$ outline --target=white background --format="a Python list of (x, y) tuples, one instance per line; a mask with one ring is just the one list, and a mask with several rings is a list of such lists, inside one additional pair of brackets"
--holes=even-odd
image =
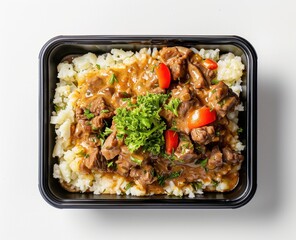
[[(235, 0), (173, 1), (146, 1), (136, 0), (114, 1), (89, 1), (85, 0), (75, 1), (10, 1), (0, 2), (0, 107), (1, 112), (0, 119), (0, 157), (1, 161), (0, 182), (0, 239), (155, 239), (296, 239), (296, 189), (295, 172), (296, 168), (295, 147), (295, 118), (296, 80), (295, 76), (296, 34), (295, 28), (296, 18), (296, 7), (293, 1), (239, 1)], [(244, 207), (236, 210), (61, 210), (51, 207), (43, 200), (38, 191), (38, 59), (39, 52), (44, 43), (51, 37), (62, 34), (232, 34), (239, 35), (249, 40), (254, 46), (259, 57), (258, 90), (258, 116), (259, 120), (258, 145), (258, 188), (254, 199)]]

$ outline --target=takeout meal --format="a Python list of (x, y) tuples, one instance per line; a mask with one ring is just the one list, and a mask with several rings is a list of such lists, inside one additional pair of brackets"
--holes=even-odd
[(110, 53), (97, 55), (93, 53), (77, 56), (66, 56), (57, 67), (59, 80), (53, 101), (54, 109), (50, 122), (55, 125), (56, 141), (52, 156), (58, 159), (54, 167), (53, 176), (58, 179), (63, 187), (70, 192), (92, 192), (96, 194), (123, 194), (139, 196), (147, 196), (155, 194), (162, 194), (193, 197), (197, 194), (210, 191), (221, 192), (229, 191), (235, 188), (239, 180), (239, 171), (244, 158), (241, 152), (245, 148), (239, 138), (243, 129), (238, 126), (238, 114), (245, 109), (240, 102), (241, 83), (244, 67), (240, 57), (230, 53), (224, 53), (220, 56), (219, 49), (199, 49), (175, 46), (149, 49), (143, 48), (137, 52), (112, 49)]

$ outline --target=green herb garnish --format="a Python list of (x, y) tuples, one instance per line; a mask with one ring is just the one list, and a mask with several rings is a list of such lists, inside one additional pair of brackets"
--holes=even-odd
[(175, 116), (178, 116), (178, 107), (181, 102), (182, 101), (178, 98), (175, 98), (171, 99), (169, 103), (166, 105), (164, 105), (164, 107), (166, 110), (170, 110)]
[(54, 108), (56, 113), (61, 110), (65, 110), (66, 106), (61, 106), (63, 107), (56, 105), (54, 105)]
[(95, 131), (97, 131), (99, 128), (92, 126), (92, 130)]
[(197, 191), (197, 190), (202, 189), (202, 185), (204, 185), (200, 182), (194, 182), (191, 184), (194, 190)]
[(164, 186), (165, 181), (168, 180), (176, 178), (180, 176), (181, 175), (181, 171), (177, 171), (179, 172), (173, 172), (168, 175), (159, 175), (157, 178), (157, 180), (160, 186)]
[(155, 63), (152, 67), (151, 72), (154, 72), (157, 65)]
[(215, 187), (219, 184), (219, 182), (214, 180), (212, 180), (211, 184)]
[(210, 82), (215, 85), (216, 84), (220, 82), (216, 79), (214, 79)]
[(104, 144), (106, 137), (110, 135), (113, 131), (113, 130), (108, 127), (106, 127), (104, 132), (102, 132), (100, 131), (97, 136), (100, 140), (101, 146)]
[(225, 104), (226, 100), (224, 99), (218, 102), (218, 103), (221, 107)]
[(134, 182), (129, 182), (125, 187), (125, 189), (126, 191), (132, 187), (133, 185), (134, 187)]
[(199, 161), (198, 163), (204, 168), (206, 167), (208, 160), (208, 158), (206, 158), (204, 159)]
[(142, 147), (143, 151), (147, 151), (155, 155), (159, 154), (164, 145), (164, 141), (163, 132), (166, 128), (166, 124), (159, 115), (159, 113), (165, 101), (167, 100), (168, 96), (167, 94), (153, 94), (149, 93), (143, 96), (139, 96), (136, 103), (130, 105), (128, 109), (126, 108), (119, 108), (116, 110), (117, 114), (113, 119), (116, 125), (117, 131), (117, 138), (122, 139), (124, 138), (124, 142), (128, 147), (131, 152), (133, 152)]
[(132, 162), (136, 163), (137, 165), (141, 165), (142, 164), (142, 160), (134, 157), (132, 155), (130, 158)]
[(164, 153), (163, 152), (162, 157), (171, 161), (172, 162), (178, 159), (175, 155), (174, 153), (174, 149), (172, 149), (172, 153), (170, 155), (166, 153)]
[(93, 112), (92, 114), (89, 109), (85, 109), (84, 112), (84, 116), (89, 120), (93, 118), (94, 116)]
[(101, 68), (102, 67), (98, 64), (96, 64), (97, 69), (100, 70)]
[(82, 150), (78, 152), (77, 155), (81, 157), (85, 157), (86, 153), (84, 150)]
[(118, 81), (114, 73), (112, 73), (111, 78), (110, 76), (109, 82), (111, 85), (115, 83), (115, 82), (119, 82)]
[(109, 168), (113, 166), (114, 164), (114, 162), (112, 161), (108, 163), (107, 166)]
[(189, 147), (190, 146), (189, 142), (182, 144), (181, 147), (182, 150), (181, 151), (182, 154), (185, 154), (186, 151)]
[(103, 109), (103, 111), (102, 109), (100, 113), (107, 113), (111, 112), (107, 109)]
[(167, 179), (173, 179), (179, 177), (181, 175), (181, 171), (177, 171), (179, 172), (173, 172), (169, 175)]
[(177, 124), (174, 118), (172, 121), (172, 125), (170, 129), (176, 132), (178, 132), (179, 131), (177, 127)]
[(104, 133), (103, 134), (105, 137), (109, 135), (114, 131), (108, 127), (106, 127)]

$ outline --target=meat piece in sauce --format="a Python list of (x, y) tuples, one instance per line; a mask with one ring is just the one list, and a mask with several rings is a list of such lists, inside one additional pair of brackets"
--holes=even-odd
[(105, 100), (101, 97), (97, 97), (90, 105), (90, 112), (94, 114), (95, 117), (91, 119), (91, 121), (92, 129), (95, 130), (103, 128), (105, 124), (104, 120), (112, 118), (114, 115), (113, 111), (112, 110), (109, 106), (106, 105)]
[(104, 171), (107, 169), (107, 163), (106, 161), (97, 147), (89, 147), (86, 155), (83, 160), (83, 161), (80, 165), (80, 169), (81, 171), (89, 173), (90, 171), (88, 170), (96, 169), (100, 169)]
[(185, 167), (182, 173), (183, 173), (183, 176), (187, 183), (188, 182), (195, 182), (199, 179), (204, 178), (206, 174), (206, 172), (205, 168), (201, 167)]
[(185, 84), (183, 85), (179, 85), (175, 88), (172, 91), (172, 98), (179, 98), (181, 101), (178, 107), (178, 117), (180, 118), (184, 117), (189, 110), (192, 106), (198, 106), (199, 104), (197, 100), (192, 98), (192, 93), (190, 89), (189, 85)]
[(189, 62), (188, 65), (188, 71), (191, 78), (191, 82), (192, 82), (194, 87), (197, 89), (204, 88), (208, 88), (209, 84), (204, 77), (202, 73), (198, 67), (194, 65)]
[(172, 98), (179, 98), (182, 102), (191, 100), (192, 96), (191, 89), (190, 91), (190, 86), (187, 84), (182, 84), (177, 85), (174, 89), (173, 88), (171, 92), (172, 94)]
[(182, 47), (164, 47), (159, 51), (162, 60), (170, 69), (172, 76), (173, 80), (177, 80), (182, 78), (185, 77), (187, 70), (187, 58), (193, 53), (190, 49)]
[(91, 125), (93, 130), (95, 130), (103, 128), (105, 124), (105, 120), (108, 119), (112, 118), (114, 116), (114, 112), (103, 112), (98, 116), (94, 117), (91, 121)]
[(86, 138), (85, 140), (88, 146), (93, 147), (97, 147), (101, 145), (101, 142), (97, 134), (90, 134), (87, 140)]
[(107, 110), (105, 109), (109, 110), (110, 109), (106, 106), (105, 101), (103, 98), (104, 97), (98, 97), (93, 101), (91, 102), (89, 110), (97, 116), (98, 114), (99, 116), (102, 110)]
[(92, 129), (88, 121), (84, 120), (78, 120), (78, 121), (75, 128), (74, 136), (77, 138), (84, 138), (84, 139), (88, 137)]
[[(166, 121), (169, 127), (172, 127), (174, 118), (184, 118), (187, 113), (192, 106), (197, 105), (197, 99), (192, 99), (192, 94), (190, 88), (188, 84), (184, 84), (180, 85), (177, 85), (176, 88), (172, 89), (172, 97), (168, 102), (172, 100), (177, 98), (180, 99), (180, 103), (178, 107), (177, 114), (178, 112), (178, 117), (174, 115), (171, 111), (163, 108), (160, 112), (160, 116), (161, 116), (166, 119)], [(183, 122), (186, 120), (182, 120)]]
[(197, 106), (199, 105), (195, 99), (192, 99), (192, 100), (184, 102), (181, 102), (178, 109), (178, 114), (180, 117), (181, 118), (185, 117), (186, 115), (192, 107)]
[(150, 93), (159, 94), (163, 94), (167, 91), (164, 89), (159, 87), (155, 87), (157, 88), (154, 88), (149, 91)]
[(153, 167), (154, 166), (156, 171), (159, 175), (168, 174), (170, 173), (171, 169), (172, 161), (166, 158), (161, 157), (157, 157), (153, 158), (152, 156)]
[(129, 174), (130, 169), (132, 166), (133, 165), (131, 161), (131, 154), (127, 147), (125, 145), (121, 147), (121, 151), (119, 155), (117, 162), (116, 160), (117, 168), (117, 173), (123, 176), (127, 177)]
[(87, 118), (84, 114), (84, 112), (83, 108), (77, 107), (75, 111), (75, 115), (77, 120), (87, 120)]
[(88, 156), (84, 159), (84, 163), (87, 168), (90, 169), (94, 168), (96, 165), (96, 163), (98, 159), (99, 149), (97, 148), (89, 148), (88, 151)]
[(163, 108), (159, 113), (159, 115), (165, 119), (166, 121), (168, 126), (171, 127), (172, 127), (172, 123), (175, 116), (174, 113), (169, 110)]
[(191, 133), (191, 137), (193, 141), (201, 145), (206, 145), (213, 141), (215, 137), (215, 130), (213, 126), (205, 126), (203, 127), (192, 129)]
[(146, 164), (143, 166), (139, 167), (135, 167), (131, 169), (130, 173), (130, 177), (131, 177), (138, 181), (141, 185), (145, 186), (150, 184), (154, 182), (155, 181), (154, 174), (154, 168), (150, 165)]
[(203, 60), (199, 54), (195, 54), (191, 56), (190, 61), (191, 63), (199, 69), (205, 79), (206, 79), (208, 87), (210, 84), (211, 86), (211, 82), (216, 76), (216, 72), (215, 70), (211, 70), (207, 68), (203, 65)]
[(217, 167), (221, 167), (223, 163), (222, 154), (218, 146), (214, 146), (212, 150), (207, 164), (207, 168), (211, 170), (217, 168)]
[(83, 108), (79, 107), (77, 108), (75, 113), (78, 120), (87, 120), (91, 121), (91, 128), (94, 130), (101, 129), (104, 125), (104, 120), (112, 118), (114, 116), (114, 112), (113, 111), (110, 107), (106, 105), (105, 100), (100, 96), (90, 103), (89, 109), (87, 108)]
[(199, 157), (198, 156), (195, 152), (194, 154), (194, 147), (188, 135), (183, 133), (179, 133), (179, 143), (174, 154), (180, 160), (186, 162), (192, 162), (190, 161), (195, 160)]
[(120, 147), (122, 144), (122, 142), (118, 140), (117, 141), (116, 134), (116, 130), (114, 129), (112, 133), (108, 136), (103, 145), (101, 150), (102, 154), (105, 158), (106, 160), (110, 160), (114, 158), (119, 155), (121, 150)]
[(211, 91), (209, 91), (208, 99), (210, 107), (214, 108), (217, 112), (220, 117), (224, 117), (227, 113), (233, 110), (234, 108), (239, 102), (238, 96), (234, 93), (233, 92), (224, 82), (220, 81), (220, 82), (212, 87)]
[(243, 155), (240, 154), (234, 151), (228, 147), (226, 147), (222, 149), (223, 155), (224, 160), (227, 162), (232, 164), (236, 164), (242, 162), (244, 158)]

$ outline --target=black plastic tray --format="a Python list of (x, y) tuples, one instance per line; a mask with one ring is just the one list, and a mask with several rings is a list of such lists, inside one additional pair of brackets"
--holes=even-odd
[[(39, 74), (40, 79), (39, 88), (39, 187), (41, 194), (46, 201), (53, 206), (59, 208), (180, 208), (235, 208), (243, 206), (252, 198), (255, 193), (257, 184), (257, 56), (255, 51), (251, 44), (243, 38), (236, 36), (58, 36), (48, 41), (41, 50), (39, 58)], [(137, 50), (143, 47), (150, 47), (177, 46), (175, 45), (202, 48), (219, 48), (222, 53), (230, 51), (237, 55), (241, 56), (246, 68), (243, 78), (243, 93), (241, 99), (246, 110), (238, 116), (240, 120), (239, 125), (245, 130), (242, 139), (246, 147), (243, 153), (245, 157), (240, 174), (240, 180), (238, 185), (233, 191), (225, 193), (206, 193), (199, 195), (192, 199), (186, 197), (180, 198), (160, 195), (160, 196), (141, 197), (109, 195), (94, 195), (91, 193), (70, 193), (63, 189), (57, 180), (53, 178), (53, 164), (58, 161), (52, 157), (52, 152), (55, 141), (54, 125), (50, 125), (50, 117), (53, 110), (53, 106), (52, 102), (57, 80), (57, 65), (65, 56), (75, 54), (83, 54), (89, 52), (100, 54), (115, 48)]]

